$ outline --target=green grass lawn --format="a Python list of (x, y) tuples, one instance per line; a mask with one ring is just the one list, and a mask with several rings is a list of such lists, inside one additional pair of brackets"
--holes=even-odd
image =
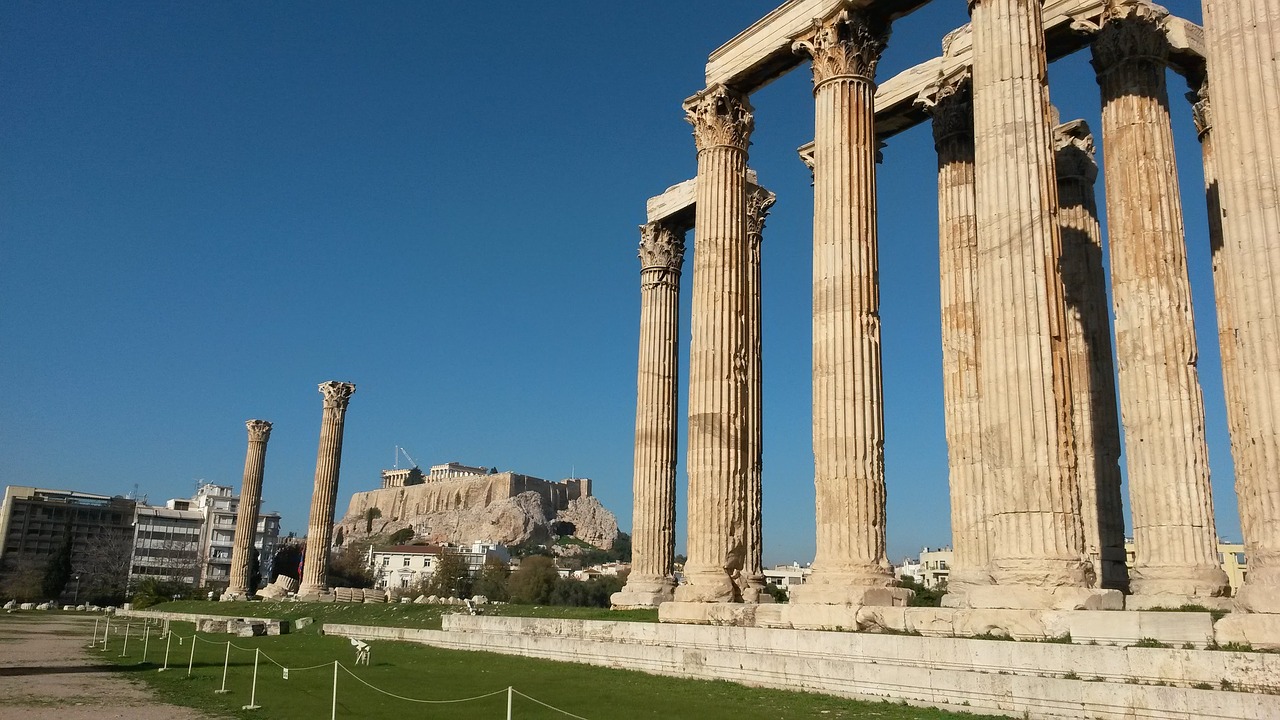
[[(152, 607), (147, 610), (234, 616), (248, 616), (295, 620), (309, 616), (319, 623), (337, 623), (430, 629), (440, 629), (442, 614), (464, 612), (463, 608), (445, 605), (329, 603), (310, 603), (286, 601), (218, 602), (185, 600), (167, 602)], [(657, 610), (634, 610), (616, 611), (600, 608), (504, 604), (482, 606), (484, 615), (620, 621), (657, 622)]]
[[(981, 717), (908, 707), (900, 704), (853, 701), (815, 694), (750, 688), (732, 683), (667, 678), (628, 671), (486, 653), (443, 650), (415, 644), (373, 641), (371, 666), (354, 665), (355, 650), (348, 640), (309, 631), (277, 637), (241, 638), (200, 634), (190, 678), (186, 675), (192, 649), (193, 625), (173, 622), (175, 637), (169, 646), (169, 671), (155, 672), (163, 662), (166, 642), (153, 635), (144, 663), (140, 629), (135, 622), (126, 657), (120, 657), (123, 641), (114, 632), (106, 651), (91, 651), (154, 688), (162, 700), (201, 709), (223, 716), (280, 720), (322, 720), (329, 717), (333, 701), (334, 659), (339, 661), (336, 713), (339, 718), (402, 720), (407, 717), (491, 720), (506, 718), (507, 686), (578, 717), (594, 720), (629, 718), (687, 718), (702, 720), (784, 720), (792, 718), (857, 718), (942, 720)], [(512, 718), (534, 720), (571, 717), (515, 695)], [(262, 651), (257, 678), (257, 712), (239, 709), (250, 702), (256, 650)], [(497, 692), (490, 697), (466, 702), (433, 705), (395, 698), (385, 692), (417, 700), (453, 701)], [(226, 680), (227, 694), (220, 694), (228, 640), (232, 641)], [(288, 680), (276, 662), (290, 669)]]

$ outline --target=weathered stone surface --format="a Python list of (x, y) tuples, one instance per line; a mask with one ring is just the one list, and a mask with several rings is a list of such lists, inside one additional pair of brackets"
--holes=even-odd
[(272, 426), (268, 421), (252, 419), (246, 422), (248, 442), (232, 552), (229, 585), (223, 597), (246, 598), (250, 596), (249, 588), (252, 555), (257, 552), (254, 546), (264, 473), (266, 449)]
[(968, 594), (972, 608), (1008, 609), (1081, 610), (1122, 610), (1124, 606), (1124, 596), (1120, 591), (1095, 589), (1066, 585), (1054, 587), (1035, 587), (1024, 585), (978, 587), (971, 589)]
[(599, 499), (593, 496), (572, 499), (567, 508), (557, 514), (553, 522), (553, 527), (562, 527), (563, 522), (570, 524), (574, 527), (573, 536), (601, 549), (611, 549), (619, 533), (616, 517), (600, 503)]
[(333, 521), (340, 467), (345, 414), (350, 398), (356, 389), (354, 384), (329, 380), (318, 387), (324, 397), (322, 422), (308, 532), (308, 542), (313, 551), (305, 554), (299, 597), (313, 598), (328, 591), (328, 554), (333, 534)]
[(1280, 650), (1280, 615), (1270, 614), (1257, 614), (1235, 613), (1226, 616), (1216, 622), (1213, 627), (1213, 637), (1218, 644), (1224, 646), (1230, 644), (1247, 645), (1256, 650)]

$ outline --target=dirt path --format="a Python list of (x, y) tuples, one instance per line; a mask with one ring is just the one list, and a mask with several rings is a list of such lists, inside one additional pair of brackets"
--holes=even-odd
[(26, 720), (105, 720), (111, 718), (129, 718), (133, 720), (208, 720), (212, 716), (189, 709), (155, 701), (141, 681), (130, 677), (132, 671), (102, 662), (86, 647), (94, 626), (94, 617), (53, 611), (46, 614), (26, 613), (0, 616), (0, 717), (20, 717)]

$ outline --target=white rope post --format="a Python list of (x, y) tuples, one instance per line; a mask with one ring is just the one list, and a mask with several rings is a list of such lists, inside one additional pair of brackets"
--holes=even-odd
[(157, 670), (159, 672), (163, 672), (168, 670), (170, 649), (171, 645), (172, 635), (168, 634), (166, 641), (165, 655), (164, 660), (163, 667)]
[(98, 618), (95, 618), (95, 625), (92, 636), (91, 642), (88, 648), (94, 648), (97, 644), (97, 632), (99, 627), (100, 621)]
[(260, 649), (255, 647), (255, 656), (253, 678), (252, 683), (250, 705), (242, 706), (242, 710), (253, 710), (260, 709), (260, 706), (256, 704), (256, 689), (259, 661)]
[(127, 646), (130, 632), (131, 628), (131, 621), (128, 621), (126, 625), (126, 629), (122, 651), (119, 657), (127, 657)]
[(170, 619), (166, 618), (164, 621), (164, 636), (169, 636), (171, 631), (170, 624)]
[(331, 720), (336, 720), (336, 707), (338, 683), (338, 668), (339, 664), (336, 659), (334, 662), (333, 689), (331, 712)]
[(109, 613), (105, 618), (103, 640), (101, 649), (105, 652), (107, 648), (107, 643), (109, 634), (110, 622), (110, 617)]
[(513, 689), (510, 685), (507, 690), (507, 703), (506, 720), (512, 720), (512, 711)]
[(149, 647), (149, 638), (150, 626), (148, 623), (145, 627), (144, 642), (144, 649), (142, 657), (141, 662), (145, 664), (147, 660), (147, 658)]
[(189, 660), (188, 671), (187, 677), (190, 677), (192, 673), (193, 664), (195, 648), (198, 641), (198, 636), (193, 633), (191, 651)]
[(226, 646), (226, 650), (224, 658), (224, 669), (222, 679), (222, 687), (214, 693), (221, 694), (225, 694), (229, 691), (226, 688), (226, 684), (227, 672), (229, 664), (229, 655), (231, 647), (230, 641), (227, 641)]

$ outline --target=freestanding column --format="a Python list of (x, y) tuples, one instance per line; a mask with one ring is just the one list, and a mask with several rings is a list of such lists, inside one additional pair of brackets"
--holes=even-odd
[(1054, 135), (1062, 251), (1061, 268), (1065, 297), (1073, 421), (1085, 546), (1098, 575), (1097, 582), (1103, 588), (1126, 590), (1128, 585), (1119, 458), (1121, 451), (1105, 276), (1095, 190), (1098, 168), (1094, 155), (1094, 137), (1085, 121), (1074, 121), (1057, 127)]
[(880, 344), (875, 172), (877, 145), (874, 129), (874, 72), (889, 35), (888, 23), (871, 14), (846, 9), (825, 20), (815, 22), (812, 30), (793, 45), (796, 51), (811, 56), (815, 99), (813, 319), (813, 440), (815, 460), (817, 551), (811, 578), (793, 590), (792, 602), (848, 605), (905, 604), (909, 591), (886, 587), (894, 583), (886, 556), (883, 409)]
[(1160, 25), (1168, 12), (1144, 3), (1123, 1), (1109, 5), (1104, 23), (1093, 44), (1093, 61), (1101, 88), (1109, 241), (1121, 403), (1136, 557), (1129, 574), (1134, 595), (1126, 607), (1175, 606), (1229, 593), (1229, 583), (1217, 560), (1217, 542), (1208, 467), (1203, 400), (1196, 367), (1197, 355), (1183, 223), (1165, 77), (1168, 46)]
[(684, 252), (684, 231), (659, 222), (640, 226), (641, 308), (633, 492), (632, 568), (625, 587), (610, 598), (614, 608), (651, 607), (672, 599), (675, 582), (673, 576), (677, 434), (679, 288)]
[(989, 572), (988, 500), (981, 453), (980, 394), (978, 367), (978, 343), (977, 230), (975, 210), (973, 109), (970, 82), (968, 77), (942, 86), (930, 111), (938, 160), (939, 222), (944, 414), (948, 453), (953, 559), (947, 586), (947, 606), (963, 606), (969, 586), (991, 584)]
[(340, 467), (345, 411), (355, 388), (354, 384), (328, 380), (318, 386), (324, 397), (322, 422), (302, 581), (298, 593), (298, 597), (314, 597), (328, 591), (327, 580), (328, 560)]
[(746, 501), (747, 542), (746, 563), (743, 574), (748, 583), (744, 601), (760, 601), (765, 585), (762, 550), (762, 337), (760, 281), (761, 277), (761, 247), (763, 230), (769, 210), (776, 201), (776, 195), (759, 186), (752, 186), (747, 193), (748, 280), (746, 321), (747, 347), (749, 354), (747, 388), (747, 429), (745, 435), (747, 442), (747, 482)]
[(974, 607), (1091, 608), (1119, 606), (1121, 593), (1089, 589), (1095, 574), (1084, 553), (1073, 440), (1063, 294), (1057, 263), (1060, 251), (1041, 2), (1024, 0), (971, 0), (976, 184), (979, 252), (979, 372), (981, 376), (983, 456), (993, 488), (991, 570), (998, 587), (974, 587), (968, 594)]
[(746, 417), (748, 351), (744, 317), (747, 311), (746, 162), (753, 117), (747, 97), (717, 84), (686, 100), (685, 106), (698, 151), (689, 383), (688, 510), (688, 561), (685, 567), (686, 584), (677, 587), (674, 598), (681, 602), (741, 602), (746, 548)]
[[(1275, 137), (1275, 118), (1280, 109), (1280, 0), (1207, 0), (1203, 3), (1209, 68), (1213, 91), (1218, 196), (1222, 204), (1222, 245), (1218, 255), (1232, 303), (1234, 349), (1223, 354), (1238, 499), (1249, 570), (1244, 586), (1236, 592), (1237, 609), (1280, 614), (1280, 313), (1280, 291), (1276, 280), (1280, 275), (1280, 144)], [(1229, 370), (1228, 360), (1238, 367)]]
[(271, 422), (253, 419), (246, 422), (248, 433), (248, 444), (231, 559), (230, 582), (223, 599), (246, 599), (251, 595), (250, 584), (252, 554), (257, 552), (254, 543), (260, 506), (266, 449), (272, 427)]

